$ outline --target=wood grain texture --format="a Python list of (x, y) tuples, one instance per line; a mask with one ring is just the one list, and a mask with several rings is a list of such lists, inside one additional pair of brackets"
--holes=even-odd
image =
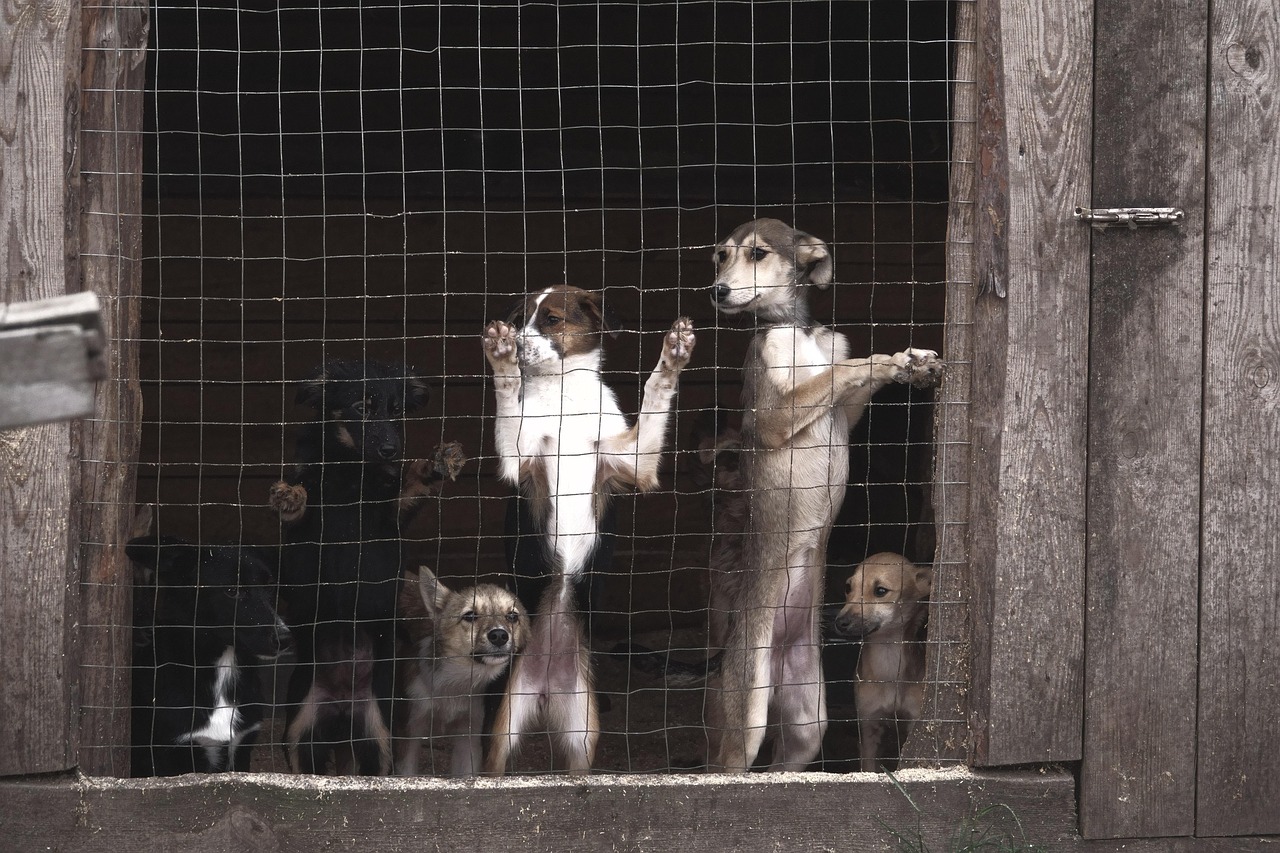
[(1064, 773), (992, 775), (963, 772), (909, 771), (900, 776), (901, 791), (882, 775), (774, 774), (733, 778), (701, 776), (605, 776), (465, 782), (425, 779), (330, 779), (273, 774), (194, 776), (165, 781), (62, 780), (0, 783), (0, 812), (13, 817), (5, 822), (9, 850), (24, 851), (51, 848), (68, 853), (126, 848), (131, 851), (312, 851), (320, 849), (395, 851), (507, 849), (573, 851), (875, 850), (897, 848), (894, 831), (937, 850), (963, 832), (966, 820), (1016, 841), (1022, 839), (1014, 815), (1032, 841), (1056, 850), (1073, 839), (1072, 779)]
[[(73, 766), (76, 736), (71, 721), (75, 713), (73, 625), (76, 619), (74, 542), (76, 534), (70, 513), (72, 465), (69, 425), (58, 423), (0, 433), (0, 685), (0, 719), (0, 775), (61, 770)], [(0, 302), (56, 297), (77, 288), (78, 222), (68, 227), (68, 202), (74, 198), (73, 181), (78, 123), (76, 71), (79, 63), (78, 2), (18, 3), (8, 0), (0, 11), (6, 23), (0, 46)]]
[(1213, 4), (1210, 53), (1210, 186), (1207, 220), (1207, 282), (1201, 591), (1197, 831), (1201, 836), (1280, 831), (1280, 713), (1280, 658), (1276, 654), (1276, 627), (1280, 620), (1280, 541), (1275, 520), (1280, 517), (1280, 294), (1277, 290), (1280, 238), (1275, 218), (1280, 199), (1280, 14), (1268, 0), (1234, 0)]
[[(1150, 837), (1192, 835), (1194, 830), (1199, 492), (1203, 279), (1206, 6), (1194, 0), (1165, 3), (1158, 8), (1110, 0), (1098, 0), (1097, 14), (1094, 183), (1091, 207), (1174, 206), (1186, 209), (1186, 221), (1178, 228), (1092, 230), (1092, 289), (1089, 424), (1088, 563), (1084, 752), (1081, 775), (1081, 832), (1087, 837)], [(1134, 75), (1139, 66), (1162, 68), (1159, 75)]]
[(73, 439), (80, 459), (78, 490), (83, 595), (80, 622), (80, 769), (89, 774), (128, 775), (132, 592), (132, 571), (123, 550), (134, 513), (134, 491), (141, 422), (141, 395), (138, 381), (141, 275), (141, 210), (143, 93), (148, 14), (143, 0), (115, 0), (87, 5), (82, 12), (83, 68), (82, 72), (81, 193), (81, 266), (84, 289), (100, 295), (105, 331), (111, 341), (107, 377), (98, 387), (96, 416), (74, 427)]
[(970, 402), (972, 391), (972, 305), (976, 293), (974, 248), (976, 171), (979, 157), (977, 135), (978, 3), (965, 1), (955, 4), (955, 65), (952, 103), (951, 204), (948, 231), (946, 322), (941, 353), (947, 364), (947, 376), (935, 396), (935, 453), (933, 493), (936, 546), (929, 620), (929, 643), (926, 649), (926, 699), (921, 719), (903, 747), (904, 760), (917, 766), (966, 760), (969, 749), (967, 693), (970, 680), (970, 632), (969, 597), (971, 570), (968, 560)]
[[(1078, 759), (1080, 750), (1083, 632), (1085, 440), (1088, 287), (1087, 238), (1071, 219), (1072, 208), (1088, 192), (1091, 127), (1092, 2), (985, 3), (980, 38), (987, 63), (1000, 56), (1004, 96), (988, 90), (980, 94), (979, 140), (987, 139), (990, 122), (1003, 121), (1008, 158), (1007, 299), (999, 299), (994, 292), (979, 297), (975, 312), (972, 503), (971, 516), (974, 577), (973, 761), (985, 765)], [(978, 181), (1000, 180), (995, 172)]]

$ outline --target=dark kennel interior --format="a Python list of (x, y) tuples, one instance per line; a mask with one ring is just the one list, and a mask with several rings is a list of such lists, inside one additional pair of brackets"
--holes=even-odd
[[(619, 541), (593, 620), (598, 679), (609, 701), (596, 767), (606, 771), (666, 771), (697, 767), (704, 751), (702, 691), (669, 689), (606, 652), (629, 640), (696, 659), (705, 645), (706, 577), (715, 500), (696, 450), (698, 432), (735, 418), (747, 328), (717, 316), (707, 298), (712, 244), (746, 219), (773, 215), (828, 241), (835, 259), (836, 285), (813, 296), (815, 318), (848, 334), (854, 354), (943, 347), (952, 6), (943, 0), (513, 4), (329, 4), (312, 1), (219, 6), (154, 5), (146, 103), (141, 364), (145, 408), (137, 502), (152, 505), (155, 530), (197, 541), (275, 547), (281, 535), (266, 492), (292, 462), (294, 433), (307, 412), (294, 403), (296, 382), (329, 357), (370, 357), (410, 363), (433, 386), (432, 404), (409, 423), (408, 455), (425, 458), (440, 441), (460, 441), (472, 460), (410, 530), (411, 564), (428, 563), (445, 579), (503, 580), (505, 486), (496, 480), (492, 440), (493, 397), (478, 334), (520, 295), (559, 281), (600, 290), (622, 329), (605, 351), (609, 381), (630, 413), (671, 320), (685, 313), (698, 328), (699, 347), (683, 381), (660, 491), (617, 500)], [(877, 550), (899, 551), (922, 563), (932, 560), (930, 394), (886, 389), (851, 438), (850, 486), (830, 548), (827, 603), (840, 602), (847, 568)], [(831, 727), (824, 755), (829, 769), (845, 769), (855, 753), (851, 681), (857, 646), (834, 644), (827, 650)], [(275, 731), (255, 752), (255, 768), (285, 770)], [(538, 743), (530, 743), (518, 769), (549, 769)], [(262, 668), (269, 690), (284, 680), (279, 667)]]

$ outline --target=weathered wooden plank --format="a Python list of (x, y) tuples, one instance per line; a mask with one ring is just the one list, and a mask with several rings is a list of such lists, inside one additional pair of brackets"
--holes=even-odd
[(143, 96), (148, 14), (145, 0), (112, 0), (86, 5), (82, 11), (82, 126), (80, 150), (81, 194), (81, 265), (84, 290), (100, 294), (105, 329), (112, 342), (105, 381), (99, 385), (97, 416), (72, 428), (81, 463), (78, 490), (83, 595), (80, 622), (80, 769), (93, 775), (128, 775), (129, 669), (131, 661), (132, 572), (121, 545), (128, 539), (134, 508), (134, 487), (140, 434), (141, 396), (138, 381), (139, 298), (141, 291), (141, 201)]
[(975, 774), (958, 771), (904, 771), (897, 787), (883, 775), (775, 774), (731, 778), (706, 776), (615, 776), (530, 778), (464, 783), (432, 779), (330, 779), (273, 774), (192, 776), (165, 781), (60, 780), (0, 783), (0, 813), (6, 814), (6, 841), (15, 852), (51, 848), (67, 852), (126, 848), (132, 851), (311, 851), (319, 847), (384, 853), (428, 849), (600, 851), (785, 849), (790, 850), (865, 850), (897, 848), (895, 833), (933, 850), (986, 829), (991, 837), (1042, 844), (1046, 850), (1069, 849), (1074, 837), (1073, 779), (1064, 773)]
[[(1084, 751), (1081, 776), (1081, 833), (1087, 837), (1155, 837), (1193, 834), (1195, 790), (1196, 629), (1199, 564), (1198, 530), (1202, 353), (1206, 6), (1197, 0), (1162, 3), (1159, 8), (1115, 0), (1098, 0), (1096, 30), (1094, 168), (1091, 207), (1176, 206), (1186, 210), (1186, 221), (1178, 228), (1093, 230), (1089, 420), (1088, 561)], [(1160, 67), (1159, 75), (1134, 75), (1135, 66)]]
[(977, 3), (968, 1), (955, 4), (955, 64), (952, 106), (951, 202), (948, 228), (947, 319), (941, 352), (948, 365), (945, 381), (935, 394), (935, 452), (933, 496), (936, 544), (926, 657), (926, 703), (920, 721), (902, 749), (904, 759), (915, 766), (966, 760), (969, 748), (967, 694), (969, 682), (969, 592), (972, 572), (968, 561), (969, 459), (969, 402), (972, 392), (972, 308), (975, 291), (973, 250), (976, 173), (978, 165), (977, 122)]
[[(1008, 146), (1008, 220), (987, 239), (1007, 233), (1008, 275), (979, 270), (978, 275), (1006, 281), (1007, 299), (993, 291), (980, 297), (975, 308), (973, 397), (972, 556), (974, 571), (974, 762), (983, 765), (1078, 759), (1080, 753), (1084, 564), (1084, 486), (1088, 286), (1087, 239), (1071, 220), (1076, 199), (1087, 196), (1091, 131), (1092, 3), (1085, 0), (997, 3), (982, 3), (980, 39), (986, 56), (1001, 58), (1003, 90), (986, 87), (979, 115), (979, 141), (990, 132)], [(979, 177), (979, 182), (1004, 180), (996, 169)]]
[[(75, 651), (72, 626), (77, 618), (75, 528), (71, 515), (72, 463), (69, 425), (58, 423), (9, 431), (0, 436), (0, 685), (0, 720), (0, 775), (61, 770), (73, 766), (76, 752)], [(78, 124), (79, 4), (65, 0), (34, 6), (5, 2), (0, 12), (6, 22), (0, 53), (0, 264), (0, 302), (46, 299), (78, 289), (78, 222), (72, 221)]]
[(1280, 303), (1275, 276), (1280, 262), (1280, 235), (1274, 217), (1280, 206), (1280, 103), (1276, 98), (1276, 69), (1280, 59), (1280, 11), (1270, 0), (1232, 0), (1212, 5), (1210, 61), (1210, 190), (1207, 219), (1207, 282), (1201, 590), (1197, 834), (1280, 833), (1280, 754), (1274, 746), (1280, 741), (1280, 657), (1274, 653), (1276, 626), (1280, 621), (1280, 541), (1275, 524), (1280, 512)]

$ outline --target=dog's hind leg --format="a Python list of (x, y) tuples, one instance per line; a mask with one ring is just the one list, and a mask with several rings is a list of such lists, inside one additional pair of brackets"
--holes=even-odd
[[(567, 770), (572, 773), (585, 773), (591, 770), (600, 733), (598, 702), (590, 662), (589, 651), (581, 645), (576, 654), (574, 672), (566, 678), (554, 677), (550, 679), (553, 686), (565, 681), (572, 682), (570, 687), (552, 693), (549, 698), (547, 713), (549, 728), (556, 732), (555, 740)], [(559, 669), (562, 663), (558, 661), (552, 665)]]
[(488, 751), (484, 765), (486, 775), (500, 776), (505, 774), (509, 759), (518, 750), (524, 731), (535, 722), (538, 715), (541, 690), (531, 670), (538, 668), (527, 664), (527, 650), (513, 662), (507, 689), (494, 718)]
[(777, 719), (779, 726), (770, 769), (778, 771), (802, 771), (818, 757), (827, 725), (825, 686), (821, 671), (819, 647), (816, 643), (797, 645), (783, 650), (782, 673), (777, 689)]
[(713, 735), (718, 742), (717, 752), (710, 764), (713, 771), (742, 773), (750, 769), (758, 754), (767, 730), (769, 701), (771, 693), (771, 655), (773, 615), (769, 607), (753, 607), (733, 616), (725, 646), (719, 686), (714, 698), (718, 705), (716, 719), (721, 728)]
[(390, 733), (385, 724), (382, 711), (377, 701), (370, 699), (358, 704), (353, 710), (352, 727), (352, 746), (359, 771), (363, 775), (389, 775), (392, 767), (392, 757)]

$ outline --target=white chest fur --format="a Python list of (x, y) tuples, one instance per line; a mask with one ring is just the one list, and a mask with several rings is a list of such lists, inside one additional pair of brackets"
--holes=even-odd
[(224, 752), (232, 752), (245, 736), (258, 730), (259, 724), (244, 728), (242, 716), (233, 699), (234, 689), (240, 677), (234, 647), (227, 647), (216, 663), (213, 690), (213, 700), (210, 714), (204, 725), (177, 738), (177, 743), (191, 743), (205, 747), (212, 765), (220, 769)]
[(819, 325), (811, 329), (783, 326), (769, 329), (763, 333), (763, 344), (760, 351), (766, 368), (769, 381), (781, 387), (792, 388), (801, 382), (830, 368), (834, 362), (848, 358), (849, 346), (847, 339), (843, 334)]

